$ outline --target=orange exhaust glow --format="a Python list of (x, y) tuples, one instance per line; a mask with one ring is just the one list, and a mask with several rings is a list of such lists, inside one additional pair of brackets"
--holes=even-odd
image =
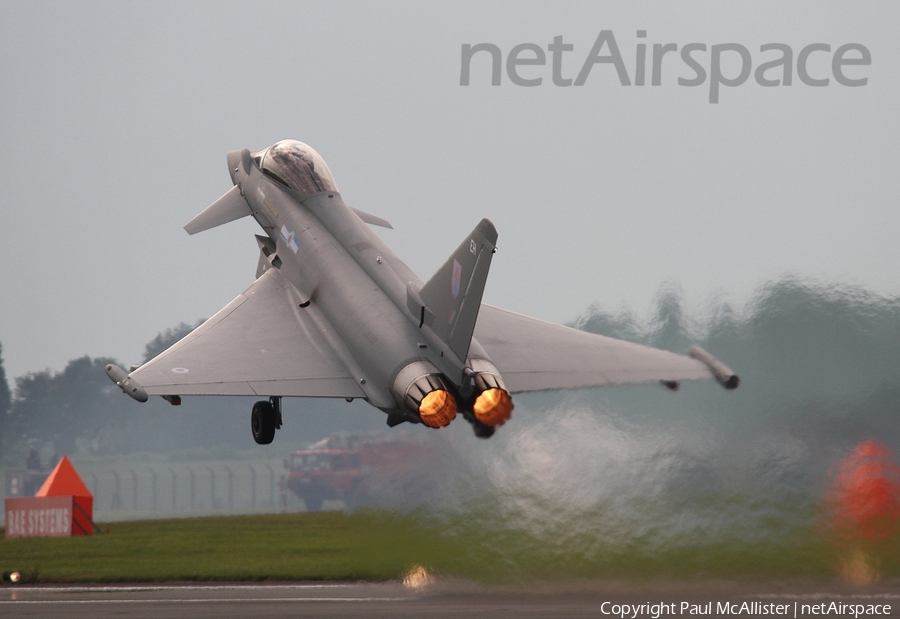
[(455, 417), (457, 413), (457, 404), (455, 399), (448, 391), (439, 389), (430, 392), (423, 398), (419, 405), (419, 415), (423, 424), (430, 427), (437, 428), (447, 426)]
[(477, 420), (486, 426), (493, 427), (501, 425), (510, 419), (513, 408), (513, 402), (508, 392), (503, 389), (495, 388), (490, 388), (478, 395), (473, 405), (473, 411)]

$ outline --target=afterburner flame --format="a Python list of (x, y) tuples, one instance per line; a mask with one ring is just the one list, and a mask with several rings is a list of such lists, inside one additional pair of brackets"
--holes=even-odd
[(419, 415), (422, 423), (430, 427), (437, 428), (447, 426), (455, 417), (457, 413), (457, 404), (455, 399), (448, 391), (439, 389), (430, 392), (423, 398), (419, 405)]
[(512, 400), (508, 392), (503, 389), (497, 388), (489, 388), (478, 395), (473, 405), (473, 411), (477, 420), (486, 426), (493, 427), (501, 425), (510, 419), (513, 406)]

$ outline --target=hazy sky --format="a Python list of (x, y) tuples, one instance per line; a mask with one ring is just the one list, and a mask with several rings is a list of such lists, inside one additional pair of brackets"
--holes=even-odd
[[(862, 285), (882, 294), (898, 294), (900, 160), (898, 3), (677, 3), (243, 2), (0, 2), (0, 163), (5, 183), (0, 218), (0, 340), (9, 376), (62, 366), (77, 355), (112, 356), (127, 364), (140, 361), (144, 344), (164, 328), (212, 315), (252, 282), (257, 258), (256, 223), (246, 219), (191, 237), (181, 227), (231, 186), (224, 155), (231, 149), (261, 149), (284, 137), (307, 141), (327, 160), (346, 202), (390, 220), (396, 229), (377, 232), (425, 280), (482, 217), (490, 217), (501, 234), (484, 300), (513, 310), (559, 322), (573, 319), (591, 304), (646, 313), (662, 282), (679, 284), (693, 308), (720, 296), (743, 304), (762, 283), (787, 274)], [(742, 86), (720, 88), (719, 103), (709, 104), (710, 78), (696, 88), (677, 84), (695, 75), (679, 54), (690, 42), (708, 45), (694, 56), (709, 74), (713, 44), (738, 43), (750, 50), (753, 70), (780, 53), (759, 51), (762, 44), (787, 43), (796, 62), (805, 45), (825, 42), (832, 50), (808, 55), (809, 76), (831, 80), (827, 87), (807, 86), (792, 69), (793, 85), (764, 88), (752, 76)], [(621, 86), (612, 64), (596, 64), (582, 86), (555, 86), (549, 45), (557, 35), (575, 48), (562, 54), (561, 78), (576, 79), (600, 31), (612, 30), (631, 81), (635, 81), (636, 44), (647, 43), (647, 83), (651, 81), (652, 45), (676, 43), (679, 51), (663, 56), (660, 86)], [(492, 86), (487, 53), (473, 61), (470, 86), (460, 86), (461, 45), (495, 43), (506, 57), (515, 45), (532, 42), (544, 50), (547, 64), (517, 67), (522, 79), (543, 78), (540, 87), (517, 87), (503, 70), (501, 86)], [(869, 79), (864, 87), (839, 86), (832, 73), (832, 53), (846, 43), (863, 44), (871, 53), (871, 66), (846, 66), (847, 77)], [(722, 75), (734, 77), (740, 71), (737, 52), (722, 52)]]

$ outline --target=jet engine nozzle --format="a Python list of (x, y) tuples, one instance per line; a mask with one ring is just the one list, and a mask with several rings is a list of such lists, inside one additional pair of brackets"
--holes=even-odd
[(501, 388), (491, 388), (483, 391), (477, 396), (473, 404), (473, 412), (477, 420), (484, 425), (491, 427), (495, 427), (501, 425), (510, 419), (513, 406), (512, 398), (506, 390)]
[(425, 361), (416, 361), (403, 368), (398, 374), (393, 386), (394, 395), (400, 405), (426, 426), (437, 428), (447, 426), (456, 416), (458, 408), (457, 401), (450, 387), (437, 368)]
[(492, 428), (501, 425), (510, 419), (513, 406), (512, 399), (496, 368), (490, 363), (484, 360), (473, 360), (473, 369), (476, 373), (472, 377), (473, 391), (476, 395), (472, 405), (472, 412), (479, 423)]
[(423, 424), (435, 428), (443, 427), (449, 424), (455, 417), (457, 413), (457, 402), (453, 396), (449, 391), (442, 389), (439, 389), (428, 392), (422, 399), (418, 406), (418, 414)]

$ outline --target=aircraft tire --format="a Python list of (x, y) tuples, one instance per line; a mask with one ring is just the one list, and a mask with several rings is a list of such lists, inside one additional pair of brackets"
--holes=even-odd
[(251, 414), (251, 429), (255, 442), (262, 445), (272, 443), (276, 429), (276, 415), (273, 405), (267, 401), (257, 401), (253, 406)]

